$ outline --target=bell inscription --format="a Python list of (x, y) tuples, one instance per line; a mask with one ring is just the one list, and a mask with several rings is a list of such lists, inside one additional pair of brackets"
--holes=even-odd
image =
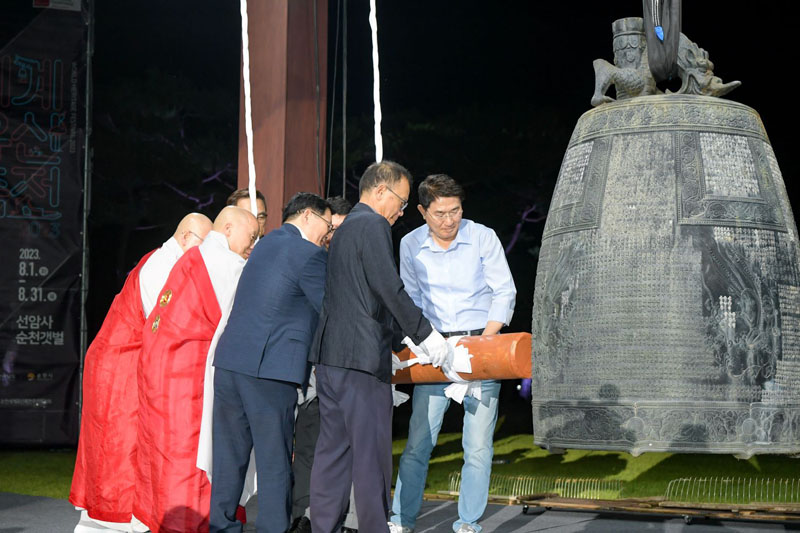
[(800, 453), (800, 279), (797, 229), (776, 158), (758, 114), (750, 107), (710, 96), (675, 94), (645, 96), (605, 102), (584, 114), (577, 123), (563, 161), (543, 235), (536, 280), (533, 311), (533, 414), (535, 443), (545, 447), (626, 450), (636, 455), (645, 451), (731, 453), (745, 457), (757, 453)]

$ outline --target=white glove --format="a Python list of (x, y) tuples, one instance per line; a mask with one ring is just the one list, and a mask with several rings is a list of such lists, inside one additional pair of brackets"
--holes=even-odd
[(451, 348), (443, 336), (437, 331), (433, 329), (430, 335), (423, 340), (419, 346), (428, 356), (432, 365), (437, 368), (446, 362), (448, 354)]

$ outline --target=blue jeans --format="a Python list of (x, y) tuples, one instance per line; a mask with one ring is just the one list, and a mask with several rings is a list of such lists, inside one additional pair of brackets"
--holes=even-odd
[[(392, 506), (391, 522), (414, 529), (416, 519), (421, 507), (431, 452), (436, 443), (444, 415), (450, 404), (450, 399), (443, 394), (448, 384), (415, 385), (412, 403), (412, 415), (410, 420), (408, 441), (399, 463), (399, 469)], [(476, 524), (486, 509), (493, 453), (493, 434), (497, 418), (500, 381), (483, 381), (481, 387), (481, 402), (470, 396), (463, 399), (464, 415), (462, 441), (464, 453), (464, 463), (461, 473), (461, 488), (458, 504), (459, 519), (452, 525), (455, 532), (462, 524), (472, 525), (479, 532), (481, 528)]]

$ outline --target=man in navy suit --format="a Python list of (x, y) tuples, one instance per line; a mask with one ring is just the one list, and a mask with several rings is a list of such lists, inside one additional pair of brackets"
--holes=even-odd
[(441, 365), (447, 356), (448, 345), (406, 293), (395, 266), (390, 226), (404, 213), (410, 190), (411, 174), (399, 164), (389, 161), (369, 165), (359, 183), (360, 200), (334, 234), (330, 248), (330, 257), (323, 308), (309, 359), (315, 364), (321, 423), (311, 474), (311, 522), (314, 533), (338, 533), (346, 509), (352, 481), (360, 530), (369, 533), (388, 532), (389, 491), (392, 471), (391, 440), (392, 395), (390, 384), (393, 322), (423, 350), (435, 366)]
[(231, 314), (215, 352), (213, 431), (213, 473), (211, 499), (210, 531), (240, 532), (243, 528), (235, 516), (252, 448), (255, 452), (259, 496), (257, 526), (259, 532), (285, 532), (289, 526), (291, 503), (291, 459), (297, 386), (304, 383), (308, 376), (307, 356), (323, 299), (327, 254), (322, 244), (332, 227), (330, 205), (321, 197), (308, 193), (297, 193), (284, 208), (282, 226), (266, 235), (254, 248), (240, 278)]

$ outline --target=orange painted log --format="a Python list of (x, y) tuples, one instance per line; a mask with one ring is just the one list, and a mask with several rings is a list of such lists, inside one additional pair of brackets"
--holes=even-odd
[[(509, 333), (504, 334), (481, 336), (466, 336), (459, 341), (458, 345), (466, 347), (473, 356), (471, 359), (472, 373), (458, 374), (465, 380), (477, 380), (492, 379), (497, 380), (531, 378), (532, 341), (530, 333)], [(441, 370), (430, 365), (416, 364), (405, 369), (396, 371), (391, 382), (397, 384), (449, 382)], [(406, 348), (397, 354), (401, 362), (416, 356)]]

